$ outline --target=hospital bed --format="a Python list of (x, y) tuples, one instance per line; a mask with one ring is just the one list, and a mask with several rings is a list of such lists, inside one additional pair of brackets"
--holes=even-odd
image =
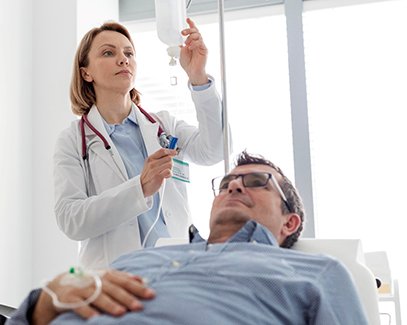
[(380, 285), (378, 289), (379, 301), (379, 309), (382, 320), (382, 324), (395, 325), (402, 325), (401, 314), (401, 310), (399, 290), (398, 279), (393, 278), (389, 261), (386, 251), (375, 251), (373, 252), (367, 252), (364, 254), (367, 267), (375, 274), (375, 277), (379, 279)]
[(6, 321), (9, 317), (15, 310), (15, 308), (7, 305), (1, 304), (0, 305), (0, 325), (6, 324), (5, 323)]

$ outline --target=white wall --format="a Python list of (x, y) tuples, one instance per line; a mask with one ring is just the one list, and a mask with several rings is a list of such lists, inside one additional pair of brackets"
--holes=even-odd
[(109, 19), (118, 19), (118, 0), (23, 0), (5, 1), (1, 0), (0, 11), (0, 38), (2, 42), (2, 51), (0, 51), (0, 96), (1, 100), (0, 113), (0, 134), (2, 141), (2, 152), (0, 162), (0, 259), (0, 303), (18, 305), (31, 288), (41, 285), (44, 280), (66, 270), (77, 262), (77, 244), (63, 235), (56, 225), (53, 209), (53, 170), (52, 159), (55, 141), (58, 135), (76, 117), (70, 112), (69, 89), (72, 63), (78, 40), (87, 30)]
[(31, 33), (32, 25), (30, 0), (18, 0), (6, 2), (2, 0), (0, 4), (0, 37), (1, 41), (0, 62), (0, 137), (1, 141), (0, 170), (0, 303), (14, 303), (21, 296), (24, 289), (31, 285), (31, 226), (32, 222), (31, 173), (31, 103), (32, 99), (31, 84), (32, 68), (31, 45)]

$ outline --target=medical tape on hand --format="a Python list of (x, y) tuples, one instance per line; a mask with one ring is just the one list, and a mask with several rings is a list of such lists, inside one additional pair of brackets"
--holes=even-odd
[(53, 304), (56, 308), (65, 309), (74, 309), (88, 305), (97, 299), (101, 293), (102, 289), (102, 285), (101, 276), (96, 272), (86, 272), (86, 273), (79, 268), (72, 267), (69, 272), (60, 279), (59, 284), (65, 286), (72, 286), (78, 288), (84, 288), (91, 285), (94, 281), (95, 285), (95, 290), (92, 295), (85, 300), (71, 303), (67, 302), (61, 302), (55, 292), (51, 290), (48, 286), (49, 282), (44, 285), (42, 289), (51, 296)]

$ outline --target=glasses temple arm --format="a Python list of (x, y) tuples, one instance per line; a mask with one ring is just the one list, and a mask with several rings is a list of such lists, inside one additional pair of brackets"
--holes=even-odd
[(273, 183), (275, 187), (286, 204), (288, 204), (288, 203), (287, 199), (280, 186), (277, 182), (273, 176), (271, 176), (271, 180)]

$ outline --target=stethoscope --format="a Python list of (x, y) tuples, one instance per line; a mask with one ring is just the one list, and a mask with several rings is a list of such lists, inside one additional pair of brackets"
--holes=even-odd
[[(88, 155), (87, 151), (85, 131), (85, 124), (98, 136), (103, 143), (106, 150), (110, 151), (111, 147), (105, 137), (92, 125), (88, 119), (87, 114), (83, 114), (80, 121), (81, 136), (82, 144), (82, 157), (85, 162), (88, 158)], [(158, 130), (157, 134), (159, 141), (160, 145), (164, 148), (168, 148), (175, 149), (176, 140), (177, 138), (166, 134), (160, 125), (158, 125)], [(141, 107), (137, 105), (138, 108), (143, 115), (152, 123), (156, 123), (156, 120), (147, 112)]]

